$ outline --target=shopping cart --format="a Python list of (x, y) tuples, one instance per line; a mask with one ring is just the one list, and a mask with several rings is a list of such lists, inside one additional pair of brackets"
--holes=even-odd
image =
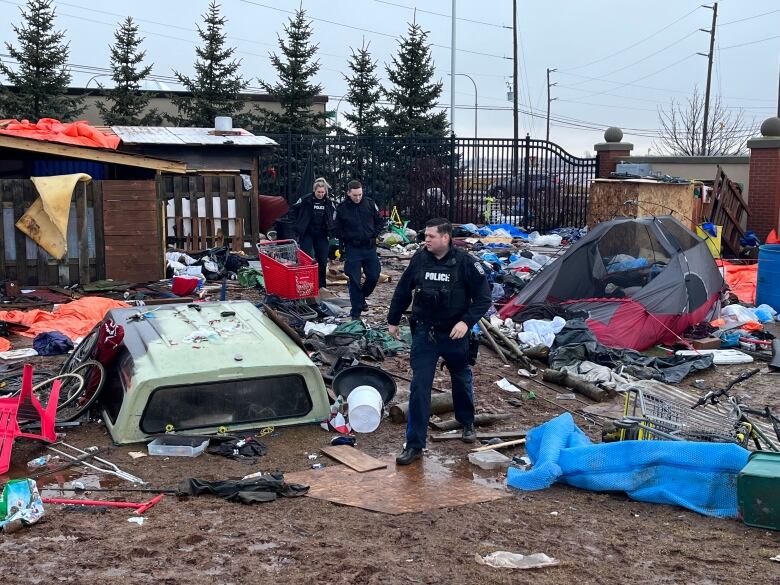
[(267, 293), (289, 300), (317, 297), (319, 286), (317, 265), (309, 256), (299, 249), (298, 244), (293, 240), (274, 240), (276, 241), (259, 242), (257, 246)]
[(685, 399), (677, 392), (668, 390), (659, 385), (650, 387), (639, 385), (632, 385), (625, 397), (623, 418), (614, 422), (619, 431), (619, 440), (678, 440), (729, 443), (736, 443), (746, 447), (750, 431), (749, 427), (735, 417), (717, 412), (691, 409), (696, 398)]
[(319, 291), (318, 268), (316, 263), (300, 249), (294, 240), (276, 240), (257, 243), (257, 247), (267, 295), (276, 297), (280, 300), (274, 303), (277, 309), (293, 317), (304, 321), (316, 318), (318, 313), (308, 306), (306, 300), (316, 297)]

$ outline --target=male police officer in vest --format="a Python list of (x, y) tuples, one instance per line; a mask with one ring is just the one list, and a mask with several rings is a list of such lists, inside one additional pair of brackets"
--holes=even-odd
[(471, 329), (490, 307), (491, 299), (489, 288), (481, 263), (467, 253), (451, 245), (452, 226), (449, 220), (438, 218), (427, 221), (425, 229), (425, 247), (416, 253), (400, 279), (391, 302), (388, 317), (388, 331), (393, 337), (399, 338), (399, 325), (402, 314), (413, 300), (412, 315), (410, 321), (412, 331), (411, 364), (413, 375), (411, 383), (405, 449), (395, 460), (401, 465), (406, 465), (421, 457), (426, 441), (430, 413), (431, 389), (439, 356), (443, 358), (451, 377), (455, 418), (463, 427), (462, 441), (470, 443), (475, 441), (472, 374), (469, 362), (470, 357)]
[(362, 183), (353, 179), (347, 186), (347, 198), (337, 206), (334, 228), (344, 250), (344, 271), (349, 280), (348, 288), (351, 306), (350, 315), (352, 319), (359, 319), (362, 313), (368, 309), (366, 301), (377, 285), (381, 268), (376, 249), (376, 239), (385, 227), (386, 223), (380, 214), (377, 206), (373, 200), (363, 195)]

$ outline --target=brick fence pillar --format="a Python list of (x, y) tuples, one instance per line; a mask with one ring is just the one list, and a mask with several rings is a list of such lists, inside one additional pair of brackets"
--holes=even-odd
[(619, 128), (611, 127), (605, 131), (604, 136), (605, 142), (594, 145), (594, 149), (597, 153), (598, 157), (598, 161), (597, 178), (608, 178), (610, 173), (615, 172), (616, 164), (630, 156), (634, 144), (622, 142), (623, 132)]
[(770, 231), (774, 229), (780, 231), (780, 118), (774, 117), (765, 120), (761, 126), (761, 136), (748, 141), (746, 146), (750, 149), (748, 202), (750, 214), (747, 223), (748, 229), (754, 230), (761, 241), (765, 240)]

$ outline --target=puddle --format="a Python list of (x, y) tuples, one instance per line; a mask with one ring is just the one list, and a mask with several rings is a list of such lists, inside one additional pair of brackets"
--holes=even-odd
[(471, 481), (478, 485), (504, 491), (505, 487), (505, 470), (482, 470), (472, 465), (465, 459), (460, 459), (449, 456), (442, 457), (431, 453), (426, 453), (421, 460), (421, 464), (413, 464), (404, 469), (404, 475), (408, 476), (410, 480), (459, 478)]

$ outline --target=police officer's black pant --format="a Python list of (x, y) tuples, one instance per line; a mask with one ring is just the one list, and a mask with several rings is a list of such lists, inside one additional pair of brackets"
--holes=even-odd
[(430, 328), (418, 326), (413, 336), (411, 351), (411, 364), (413, 375), (411, 384), (406, 435), (407, 448), (425, 448), (430, 412), (432, 386), (439, 357), (443, 358), (447, 364), (451, 377), (453, 401), (456, 420), (463, 425), (474, 424), (473, 382), (471, 369), (468, 363), (469, 335), (455, 341), (449, 338), (449, 331), (440, 331), (432, 332)]
[[(350, 314), (352, 318), (358, 319), (362, 311), (362, 306), (368, 296), (374, 291), (380, 275), (380, 264), (375, 247), (366, 248), (350, 247), (345, 249), (345, 258), (344, 271), (349, 280), (348, 286), (351, 306)], [(361, 272), (366, 277), (361, 285)]]
[(328, 259), (329, 245), (329, 238), (325, 233), (315, 232), (306, 232), (300, 239), (300, 244), (301, 250), (315, 259), (318, 265), (318, 273), (319, 287), (322, 288), (327, 286), (326, 276)]

